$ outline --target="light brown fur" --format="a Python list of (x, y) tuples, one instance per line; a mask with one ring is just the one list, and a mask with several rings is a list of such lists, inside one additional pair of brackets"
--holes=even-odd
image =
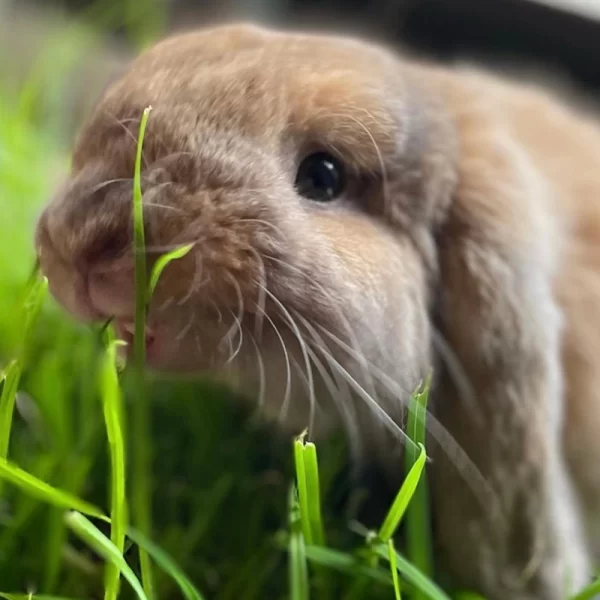
[[(131, 253), (131, 180), (138, 124), (143, 107), (153, 105), (144, 149), (146, 224), (150, 256), (180, 243), (195, 242), (194, 251), (168, 268), (157, 289), (148, 318), (156, 336), (149, 363), (156, 369), (214, 373), (260, 397), (265, 412), (297, 432), (308, 424), (315, 435), (342, 422), (356, 441), (385, 464), (392, 477), (402, 472), (392, 448), (410, 390), (435, 366), (431, 429), (434, 440), (433, 497), (439, 562), (453, 584), (485, 593), (491, 600), (562, 599), (570, 581), (575, 591), (587, 582), (600, 549), (600, 528), (597, 519), (600, 490), (600, 128), (543, 92), (468, 69), (451, 69), (405, 60), (367, 43), (335, 37), (273, 32), (246, 25), (220, 27), (169, 38), (142, 55), (107, 91), (83, 129), (74, 151), (72, 175), (40, 218), (36, 244), (53, 293), (76, 316), (87, 321), (114, 315), (125, 322), (133, 316), (133, 269)], [(293, 185), (298, 162), (306, 153), (323, 148), (340, 157), (351, 175), (345, 199), (321, 206), (298, 196)]]

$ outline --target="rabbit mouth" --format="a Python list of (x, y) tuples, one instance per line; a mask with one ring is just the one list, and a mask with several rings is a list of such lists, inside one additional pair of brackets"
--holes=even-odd
[[(133, 356), (135, 349), (135, 325), (134, 320), (119, 318), (113, 320), (113, 324), (117, 338), (125, 343), (125, 353), (127, 357)], [(146, 357), (152, 360), (156, 348), (157, 336), (154, 330), (150, 326), (145, 326), (144, 331), (144, 345)]]

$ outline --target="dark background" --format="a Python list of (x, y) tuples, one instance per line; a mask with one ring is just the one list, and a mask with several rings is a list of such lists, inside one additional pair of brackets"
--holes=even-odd
[[(600, 90), (600, 0), (564, 0), (545, 3), (535, 0), (155, 0), (156, 4), (166, 6), (170, 28), (185, 28), (210, 21), (244, 17), (278, 24), (310, 26), (354, 31), (390, 41), (444, 60), (462, 56), (525, 62), (557, 72), (595, 91)], [(76, 14), (90, 4), (90, 0), (13, 0), (13, 4), (62, 7)], [(581, 4), (587, 4), (588, 17), (584, 15)]]

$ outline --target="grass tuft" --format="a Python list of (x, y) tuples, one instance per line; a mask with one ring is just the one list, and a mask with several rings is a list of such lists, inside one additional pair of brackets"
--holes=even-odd
[(306, 543), (310, 545), (314, 544), (325, 545), (325, 536), (322, 521), (319, 477), (316, 447), (313, 442), (304, 442), (305, 432), (294, 441), (294, 453), (301, 526)]

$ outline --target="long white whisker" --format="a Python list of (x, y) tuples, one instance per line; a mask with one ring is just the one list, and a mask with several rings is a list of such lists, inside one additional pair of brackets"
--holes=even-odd
[[(371, 396), (367, 392), (345, 368), (329, 352), (326, 357), (332, 366), (339, 371), (354, 390), (374, 411), (381, 419), (391, 432), (400, 437), (416, 449), (416, 445), (394, 420), (389, 416), (378, 402)], [(301, 319), (303, 324), (309, 331), (314, 329), (310, 323), (302, 317)]]
[(188, 321), (181, 331), (176, 335), (175, 339), (178, 343), (185, 337), (190, 330), (194, 323), (196, 315), (195, 310), (191, 310), (190, 317)]
[(264, 220), (252, 218), (243, 218), (241, 219), (237, 219), (234, 223), (253, 223), (262, 225), (273, 230), (280, 236), (285, 239), (285, 237), (281, 229), (274, 224)]
[[(377, 154), (381, 170), (384, 204), (386, 212), (386, 215), (389, 204), (389, 193), (388, 186), (389, 186), (386, 166), (383, 157), (382, 153), (374, 137), (367, 127), (359, 120), (349, 114), (344, 114), (345, 117), (353, 121), (363, 129), (370, 139)], [(365, 109), (363, 111), (373, 118), (373, 115)]]
[[(428, 409), (427, 414), (427, 430), (432, 436), (482, 504), (484, 506), (493, 492), (492, 489), (470, 457), (432, 413)], [(384, 372), (371, 363), (370, 367), (372, 371), (382, 384), (393, 394), (401, 398), (403, 392), (396, 382)], [(363, 360), (365, 357), (357, 357), (349, 346), (328, 330), (320, 326), (321, 331), (340, 347), (351, 355), (356, 360)]]
[[(202, 267), (203, 267), (201, 255), (199, 252), (192, 252), (192, 256), (194, 261), (193, 275), (190, 282), (188, 292), (181, 297), (177, 302), (177, 305), (180, 306), (188, 302), (192, 295), (198, 290), (200, 286), (197, 282), (202, 273)], [(200, 263), (200, 268), (198, 267), (198, 263)]]
[(106, 180), (99, 183), (95, 185), (88, 189), (85, 193), (90, 196), (104, 188), (114, 183), (127, 182), (133, 182), (133, 178), (116, 178), (114, 179)]
[(265, 401), (266, 385), (266, 379), (264, 363), (259, 347), (254, 337), (250, 334), (249, 336), (254, 347), (256, 352), (258, 370), (259, 374), (259, 390), (258, 405), (257, 407), (260, 411), (264, 405)]
[(174, 212), (182, 214), (185, 214), (185, 211), (176, 207), (150, 201), (144, 201), (144, 207), (155, 208), (159, 208), (165, 210)]
[(440, 331), (436, 328), (432, 326), (432, 341), (440, 357), (446, 366), (449, 375), (453, 381), (457, 389), (459, 397), (468, 404), (469, 413), (477, 420), (477, 426), (483, 427), (483, 415), (480, 407), (477, 403), (474, 389), (468, 377), (457, 356)]
[(235, 278), (229, 275), (228, 278), (232, 283), (237, 295), (238, 303), (238, 315), (234, 315), (233, 311), (229, 311), (233, 317), (234, 321), (219, 343), (218, 347), (221, 348), (225, 341), (228, 341), (230, 348), (230, 355), (226, 364), (229, 364), (237, 354), (233, 348), (233, 337), (236, 332), (240, 334), (240, 340), (238, 352), (243, 340), (243, 334), (241, 325), (244, 312), (244, 307), (243, 296), (239, 285)]
[[(317, 402), (316, 395), (312, 392), (313, 388), (312, 380), (312, 362), (310, 371), (305, 372), (301, 364), (292, 355), (291, 359), (291, 363), (296, 370), (299, 378), (308, 392), (310, 397), (314, 397), (314, 403), (311, 401), (308, 428), (309, 435), (314, 434), (314, 425), (316, 417), (316, 412), (318, 407)], [(287, 414), (282, 410), (280, 414), (283, 419), (287, 418)], [(309, 378), (308, 373), (311, 372), (311, 377)], [(307, 349), (307, 354), (309, 354)]]
[(226, 360), (226, 365), (229, 365), (238, 355), (242, 347), (243, 343), (243, 331), (240, 319), (231, 310), (230, 312), (237, 327), (237, 331), (239, 334), (239, 341), (235, 350), (231, 354), (227, 361)]
[(282, 313), (282, 315), (288, 322), (290, 327), (297, 339), (301, 349), (306, 367), (309, 386), (309, 392), (310, 412), (308, 428), (310, 433), (313, 430), (314, 416), (316, 401), (314, 390), (314, 383), (312, 370), (310, 361), (306, 347), (306, 343), (295, 321), (290, 313), (274, 294), (265, 288), (265, 293), (274, 303)]
[(282, 412), (287, 414), (291, 397), (291, 387), (292, 383), (291, 374), (291, 367), (289, 354), (282, 335), (269, 315), (264, 312), (264, 316), (270, 324), (279, 340), (282, 348), (286, 365), (286, 384), (282, 406)]
[[(332, 399), (337, 406), (348, 433), (353, 463), (357, 463), (362, 453), (362, 449), (361, 438), (353, 402), (346, 380), (340, 376), (339, 370), (333, 369), (332, 370), (338, 386), (334, 382), (332, 377), (309, 344), (307, 350), (313, 363), (317, 369)], [(332, 359), (329, 350), (325, 345), (321, 337), (315, 331), (309, 332), (315, 340), (317, 349), (321, 351), (328, 362)], [(346, 399), (345, 403), (342, 396)]]
[[(119, 125), (134, 142), (137, 147), (138, 141), (136, 137), (126, 124), (132, 122), (140, 123), (142, 120), (133, 118), (127, 119), (119, 119), (111, 113), (104, 113), (110, 118), (112, 118), (117, 125)], [(142, 149), (142, 159), (147, 166), (147, 162)]]
[[(341, 309), (339, 305), (328, 290), (322, 284), (314, 280), (310, 283), (317, 286), (329, 302), (331, 307), (339, 317), (341, 321), (346, 333), (357, 352), (364, 356), (362, 349), (353, 327), (348, 319)], [(360, 366), (364, 369), (362, 374), (373, 398), (377, 396), (376, 388), (368, 368), (364, 367), (361, 361)], [(304, 276), (304, 273), (297, 267), (277, 258), (269, 256), (265, 256), (265, 258), (282, 265)], [(407, 396), (411, 394), (407, 389), (405, 392)]]
[(249, 246), (248, 250), (255, 255), (260, 271), (260, 279), (258, 283), (258, 290), (257, 311), (255, 315), (255, 337), (260, 341), (262, 335), (263, 325), (263, 318), (266, 314), (266, 295), (265, 290), (267, 289), (268, 285), (266, 269), (264, 261), (258, 252), (253, 248)]

